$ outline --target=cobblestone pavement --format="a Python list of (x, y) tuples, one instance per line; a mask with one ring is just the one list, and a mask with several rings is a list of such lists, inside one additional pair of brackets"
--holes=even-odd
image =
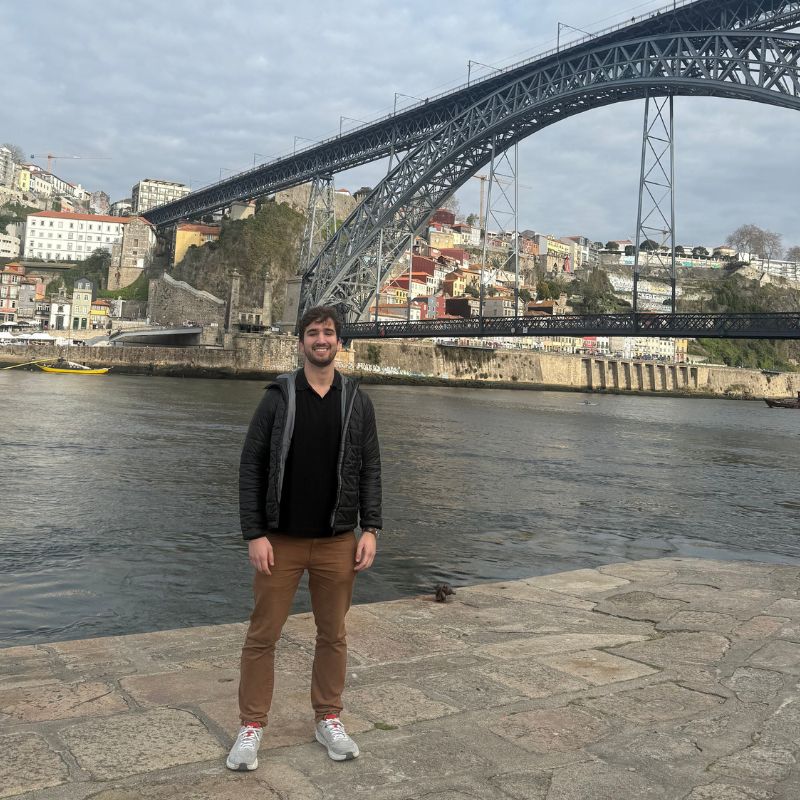
[(368, 797), (374, 800), (494, 800), (795, 800), (800, 797), (800, 701), (800, 568), (777, 565), (675, 558), (623, 563), (518, 581), (461, 588), (445, 605), (426, 597), (354, 607), (348, 618), (350, 661), (344, 720), (363, 753), (358, 760), (334, 764), (314, 740), (308, 687), (313, 646), (313, 621), (307, 613), (289, 618), (279, 649), (276, 698), (256, 773), (230, 773), (223, 762), (236, 728), (237, 662), (246, 626), (238, 624), (0, 649), (0, 796), (56, 800), (240, 799), (331, 800)]

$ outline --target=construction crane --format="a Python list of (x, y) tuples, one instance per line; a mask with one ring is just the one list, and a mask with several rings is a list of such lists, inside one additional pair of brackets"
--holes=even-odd
[(63, 159), (94, 160), (111, 160), (111, 157), (80, 156), (80, 155), (59, 156), (50, 154), (31, 154), (30, 159), (43, 158), (47, 158), (47, 171), (52, 174), (52, 162), (56, 160)]

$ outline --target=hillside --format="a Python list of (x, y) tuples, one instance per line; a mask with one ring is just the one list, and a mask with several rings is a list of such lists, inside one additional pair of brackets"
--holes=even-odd
[[(765, 284), (734, 274), (712, 282), (697, 282), (697, 299), (683, 301), (679, 306), (680, 312), (758, 313), (800, 311), (800, 290), (778, 282)], [(710, 361), (734, 366), (787, 371), (800, 371), (800, 340), (775, 341), (765, 340), (701, 339), (696, 344), (690, 346), (690, 352), (707, 355)]]
[(265, 275), (271, 277), (273, 298), (273, 319), (279, 319), (283, 309), (285, 281), (296, 274), (300, 245), (304, 224), (304, 216), (286, 205), (264, 200), (253, 217), (244, 220), (224, 221), (219, 240), (200, 247), (191, 247), (182, 261), (169, 271), (172, 277), (226, 300), (229, 295), (231, 275), (235, 269), (241, 274), (240, 305), (245, 306), (260, 306), (262, 302)]

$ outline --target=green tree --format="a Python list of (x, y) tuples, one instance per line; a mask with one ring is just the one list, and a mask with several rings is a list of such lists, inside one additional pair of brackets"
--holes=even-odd
[(530, 290), (524, 287), (519, 290), (519, 297), (524, 303), (528, 303), (532, 298)]
[(537, 283), (536, 290), (537, 300), (545, 300), (552, 299), (549, 281), (548, 283), (546, 280), (541, 280)]
[(478, 216), (474, 213), (470, 213), (466, 219), (466, 223), (471, 226), (474, 227), (478, 226), (480, 223)]
[(619, 243), (612, 240), (605, 243), (605, 250), (612, 252), (618, 252), (620, 249)]

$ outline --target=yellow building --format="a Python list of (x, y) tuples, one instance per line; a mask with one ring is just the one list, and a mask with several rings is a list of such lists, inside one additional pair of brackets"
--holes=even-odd
[(173, 252), (172, 265), (174, 266), (182, 261), (191, 245), (200, 247), (206, 243), (219, 240), (220, 226), (216, 225), (189, 223), (181, 223), (176, 226), (173, 239)]
[(467, 283), (464, 274), (461, 270), (456, 269), (446, 275), (442, 283), (442, 287), (447, 295), (453, 297), (461, 297), (465, 291)]
[(439, 249), (444, 248), (446, 249), (453, 248), (455, 244), (454, 239), (454, 233), (451, 229), (439, 230), (431, 228), (429, 231), (428, 238), (430, 247)]
[(24, 192), (29, 192), (31, 183), (31, 175), (29, 170), (24, 167), (20, 167), (17, 174), (17, 185), (18, 189)]
[(90, 327), (93, 329), (103, 329), (109, 327), (110, 315), (110, 301), (103, 299), (96, 299), (91, 303), (90, 316)]

